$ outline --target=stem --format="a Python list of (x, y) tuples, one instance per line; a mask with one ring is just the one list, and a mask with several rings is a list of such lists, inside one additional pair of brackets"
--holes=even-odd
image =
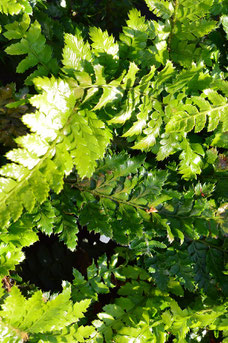
[(120, 199), (115, 197), (111, 195), (104, 194), (93, 190), (87, 189), (83, 189), (85, 188), (78, 186), (80, 185), (76, 185), (74, 186), (80, 190), (80, 191), (84, 192), (88, 192), (92, 194), (101, 198), (106, 198), (118, 203), (119, 203), (132, 206), (133, 207), (144, 210), (144, 211), (149, 208), (146, 206), (144, 206), (138, 205), (129, 201), (120, 200)]
[[(136, 209), (146, 211), (150, 208), (146, 206), (139, 205), (129, 200), (123, 200), (111, 195), (104, 194), (98, 191), (87, 188), (80, 185), (78, 185), (75, 181), (77, 180), (67, 180), (64, 182), (68, 182), (73, 184), (73, 187), (76, 187), (79, 191), (91, 193), (94, 197), (105, 198), (109, 199), (118, 204), (122, 204), (134, 207)], [(182, 216), (174, 214), (168, 213), (163, 213), (165, 212), (161, 209), (158, 213), (161, 217), (170, 218), (178, 218), (176, 219), (181, 220), (190, 219), (189, 215)], [(223, 249), (216, 247), (218, 246), (212, 246), (215, 248), (219, 250), (224, 251)], [(193, 220), (199, 216), (193, 216), (191, 217)], [(151, 215), (150, 220), (151, 220), (153, 213), (153, 212), (148, 213)], [(207, 216), (203, 219), (208, 220)], [(210, 219), (212, 219), (216, 220), (216, 218), (208, 218)], [(100, 186), (104, 187), (104, 183)], [(204, 217), (203, 216), (200, 217), (202, 218)]]

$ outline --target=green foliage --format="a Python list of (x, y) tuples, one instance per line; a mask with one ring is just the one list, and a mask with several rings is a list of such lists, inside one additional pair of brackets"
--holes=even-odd
[[(223, 126), (222, 131), (225, 132), (227, 131), (226, 123), (225, 121), (227, 117), (227, 108), (226, 99), (224, 98), (215, 91), (211, 90), (205, 90), (204, 92), (208, 99), (212, 102), (212, 107), (207, 99), (206, 101), (202, 98), (193, 97), (188, 104), (184, 105), (182, 103), (182, 112), (177, 111), (170, 121), (167, 124), (166, 128), (166, 132), (178, 132), (182, 131), (189, 132), (194, 128), (195, 132), (199, 132), (203, 129), (207, 119), (206, 115), (208, 114), (208, 131), (213, 131), (217, 126), (220, 120), (223, 122)], [(192, 104), (199, 106), (200, 111), (198, 111), (196, 107)]]
[(126, 282), (118, 291), (119, 296), (116, 300), (114, 304), (105, 305), (102, 312), (97, 315), (99, 319), (94, 321), (93, 324), (97, 329), (98, 332), (92, 342), (106, 342), (113, 339), (117, 342), (128, 342), (132, 339), (142, 342), (166, 342), (171, 333), (175, 336), (178, 342), (188, 342), (185, 340), (193, 327), (199, 329), (207, 326), (224, 330), (224, 316), (222, 307), (218, 307), (208, 308), (200, 311), (187, 309), (182, 310), (174, 300), (166, 293), (154, 288), (148, 274), (143, 270), (129, 266), (125, 268), (124, 273), (127, 278), (131, 278), (131, 282)]
[[(103, 156), (105, 148), (109, 141), (110, 135), (102, 121), (98, 120), (95, 114), (90, 111), (85, 111), (78, 112), (78, 116), (74, 116), (76, 97), (67, 83), (59, 79), (51, 78), (52, 79), (36, 78), (36, 86), (45, 92), (40, 95), (35, 95), (31, 100), (32, 105), (37, 106), (39, 111), (24, 116), (23, 121), (34, 133), (21, 137), (16, 140), (20, 147), (7, 153), (6, 157), (14, 163), (3, 166), (0, 173), (5, 178), (1, 178), (2, 189), (1, 202), (1, 208), (2, 214), (1, 223), (3, 227), (9, 225), (9, 218), (15, 221), (20, 217), (24, 208), (30, 213), (36, 204), (44, 202), (48, 196), (50, 187), (57, 193), (62, 189), (62, 183), (64, 174), (70, 174), (74, 164), (78, 167), (79, 174), (82, 177), (91, 175), (96, 165), (96, 159)], [(87, 134), (91, 134), (91, 140), (85, 138)], [(70, 121), (72, 128), (68, 125)]]
[[(118, 156), (108, 157), (105, 161), (103, 165), (101, 164), (90, 180), (78, 181), (70, 178), (70, 183), (80, 191), (80, 209), (78, 213), (79, 219), (79, 223), (89, 229), (107, 236), (122, 244), (127, 244), (132, 243), (132, 249), (139, 250), (143, 249), (143, 244), (145, 249), (150, 251), (154, 247), (164, 248), (164, 242), (153, 242), (153, 237), (160, 236), (160, 230), (167, 233), (167, 237), (171, 242), (176, 236), (183, 243), (185, 233), (193, 239), (198, 238), (203, 234), (207, 236), (210, 226), (213, 235), (217, 235), (219, 231), (216, 225), (217, 220), (214, 211), (215, 211), (214, 202), (205, 198), (210, 196), (210, 185), (205, 186), (202, 190), (202, 193), (205, 188), (206, 197), (202, 199), (201, 193), (196, 191), (194, 198), (194, 191), (190, 189), (185, 195), (173, 190), (164, 187), (167, 177), (167, 173), (163, 171), (149, 171), (143, 168), (144, 161), (142, 157), (130, 159), (127, 155), (119, 154)], [(153, 232), (153, 227), (156, 227), (156, 232)]]
[(20, 263), (24, 258), (24, 255), (20, 248), (15, 247), (14, 244), (11, 243), (7, 244), (1, 243), (0, 248), (1, 263), (0, 272), (0, 273), (2, 279), (7, 273), (10, 269), (14, 269), (15, 265)]
[(227, 36), (228, 32), (228, 16), (225, 16), (225, 15), (221, 17), (221, 21), (223, 26), (223, 28), (226, 33)]
[[(104, 165), (99, 167), (97, 171), (89, 182), (85, 181), (75, 185), (81, 191), (81, 195), (83, 199), (87, 200), (86, 204), (83, 208), (79, 216), (79, 221), (82, 225), (86, 225), (89, 230), (93, 230), (115, 239), (118, 243), (127, 244), (137, 236), (141, 237), (143, 232), (143, 219), (150, 221), (150, 215), (145, 212), (151, 208), (156, 198), (160, 196), (161, 190), (166, 178), (166, 174), (164, 171), (149, 173), (140, 168), (143, 162), (143, 158), (135, 159), (131, 159), (126, 155), (119, 155), (112, 158), (108, 158)], [(93, 213), (97, 213), (95, 221)]]
[[(78, 2), (64, 1), (52, 4), (41, 1), (4, 1), (0, 4), (2, 33), (1, 41), (8, 56), (20, 78), (19, 87), (28, 86), (17, 91), (15, 85), (0, 88), (1, 145), (0, 190), (0, 274), (8, 293), (1, 288), (0, 331), (0, 342), (97, 342), (186, 342), (205, 341), (214, 335), (227, 339), (227, 193), (227, 174), (228, 90), (226, 53), (227, 39), (227, 8), (221, 0), (199, 0), (195, 2), (183, 0), (145, 0), (153, 19), (148, 20), (136, 9), (131, 9), (119, 36), (110, 34), (109, 25), (101, 28), (95, 27), (92, 17), (82, 18), (78, 27), (75, 23), (80, 9)], [(74, 269), (72, 286), (65, 283), (61, 294), (45, 295), (35, 287), (31, 289), (17, 274), (22, 260), (26, 257), (22, 249), (38, 241), (40, 232), (50, 236), (55, 235), (73, 252), (80, 252), (84, 230), (110, 240), (117, 248), (89, 256), (88, 268)], [(19, 282), (16, 286), (7, 285), (9, 274)], [(87, 10), (80, 4), (82, 10), (93, 11), (95, 5), (86, 1)], [(80, 26), (83, 21), (93, 23), (90, 28)], [(111, 11), (101, 2), (105, 13)], [(17, 125), (20, 116), (24, 126)], [(131, 1), (126, 1), (126, 7), (130, 7)], [(6, 59), (2, 52), (1, 61)]]
[[(47, 198), (50, 184), (56, 192), (60, 192), (62, 185), (62, 180), (64, 172), (71, 172), (71, 160), (65, 162), (65, 166), (61, 164), (62, 171), (57, 169), (58, 163), (58, 154), (60, 154), (62, 144), (60, 142), (60, 152), (56, 151), (56, 163), (52, 160), (53, 156), (53, 149), (57, 140), (58, 134), (64, 126), (64, 121), (66, 122), (74, 105), (74, 97), (72, 94), (69, 99), (66, 96), (70, 94), (70, 89), (63, 81), (52, 79), (47, 81), (46, 90), (51, 89), (52, 86), (59, 87), (59, 94), (61, 91), (61, 98), (63, 102), (64, 110), (67, 105), (69, 109), (67, 114), (62, 112), (62, 117), (56, 125), (52, 127), (52, 120), (56, 119), (55, 105), (50, 103), (47, 98), (47, 93), (42, 96), (38, 95), (34, 96), (32, 101), (35, 106), (37, 100), (40, 99), (40, 108), (41, 112), (32, 113), (24, 116), (23, 121), (29, 126), (31, 130), (37, 132), (37, 135), (31, 134), (18, 138), (17, 143), (22, 147), (8, 152), (7, 158), (15, 163), (8, 164), (2, 167), (1, 172), (2, 177), (1, 210), (2, 214), (1, 219), (2, 226), (9, 224), (9, 218), (15, 221), (20, 217), (24, 208), (30, 213), (37, 202), (41, 203)], [(37, 86), (45, 87), (45, 81), (37, 79)], [(47, 116), (48, 120), (47, 127), (45, 127), (45, 123), (41, 118)], [(47, 171), (47, 162), (52, 166), (53, 174), (49, 167)], [(50, 115), (48, 116), (46, 111), (49, 106)], [(45, 177), (45, 174), (50, 174), (48, 181)], [(39, 126), (36, 125), (40, 118)], [(8, 205), (11, 201), (11, 206)], [(32, 190), (30, 187), (32, 184)]]
[(108, 260), (106, 255), (101, 256), (97, 261), (97, 266), (94, 262), (87, 268), (87, 279), (85, 279), (81, 273), (77, 270), (73, 271), (74, 276), (72, 294), (72, 298), (76, 300), (80, 300), (86, 298), (92, 299), (94, 301), (98, 301), (98, 294), (108, 294), (116, 285), (112, 280), (113, 276), (116, 280), (126, 281), (126, 276), (121, 272), (124, 266), (120, 265), (118, 267), (118, 254), (116, 254), (111, 257), (110, 261)]
[(41, 33), (41, 25), (36, 21), (33, 23), (30, 22), (30, 17), (25, 14), (22, 18), (22, 22), (14, 22), (10, 24), (5, 25), (6, 32), (4, 32), (4, 36), (9, 40), (16, 39), (20, 39), (19, 43), (14, 43), (6, 48), (6, 52), (10, 55), (27, 55), (18, 65), (16, 71), (19, 73), (23, 73), (34, 66), (38, 65), (37, 69), (26, 79), (25, 84), (31, 84), (31, 82), (34, 77), (47, 75), (53, 73), (51, 74), (56, 74), (58, 70), (58, 64), (56, 59), (52, 55), (52, 48), (46, 44), (46, 39)]
[(0, 12), (1, 12), (8, 15), (8, 14), (13, 15), (21, 13), (19, 12), (24, 12), (28, 14), (32, 14), (32, 8), (28, 0), (3, 0), (0, 5)]
[(24, 342), (28, 340), (32, 342), (50, 342), (54, 340), (60, 342), (66, 339), (74, 340), (87, 337), (92, 333), (93, 329), (90, 327), (82, 327), (79, 331), (76, 323), (84, 316), (84, 313), (89, 305), (90, 300), (82, 300), (81, 302), (71, 303), (70, 298), (71, 290), (69, 286), (65, 286), (61, 294), (48, 300), (40, 291), (35, 292), (29, 299), (25, 299), (17, 287), (13, 287), (9, 296), (5, 299), (0, 311), (1, 323), (1, 342)]

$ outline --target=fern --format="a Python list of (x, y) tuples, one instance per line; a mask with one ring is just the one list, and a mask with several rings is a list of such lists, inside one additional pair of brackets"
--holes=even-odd
[[(148, 265), (148, 270), (151, 274), (159, 288), (164, 291), (169, 291), (169, 281), (174, 277), (175, 282), (179, 282), (181, 286), (190, 291), (193, 292), (195, 289), (194, 270), (191, 261), (188, 254), (186, 250), (186, 245), (184, 244), (180, 250), (178, 247), (178, 251), (179, 252), (175, 253), (174, 247), (168, 248), (165, 253), (158, 253), (151, 259), (146, 262)], [(171, 290), (172, 294), (173, 292), (172, 288)], [(175, 295), (175, 289), (174, 292)], [(176, 295), (182, 295), (181, 294)]]
[[(220, 95), (215, 91), (209, 89), (204, 91), (204, 95), (211, 101), (212, 105), (211, 106), (210, 102), (203, 97), (194, 97), (187, 103), (182, 105), (182, 111), (178, 113), (178, 110), (167, 124), (166, 129), (167, 132), (178, 132), (183, 131), (188, 132), (195, 128), (195, 132), (200, 132), (204, 128), (208, 115), (208, 131), (214, 131), (220, 121), (223, 122), (223, 126), (222, 131), (227, 132), (227, 111), (228, 105), (226, 99)], [(199, 107), (199, 110), (196, 108)]]
[[(110, 107), (119, 106), (119, 115), (109, 120), (109, 124), (123, 124), (133, 116), (137, 118), (132, 127), (123, 133), (124, 137), (138, 137), (134, 149), (149, 150), (155, 145), (159, 143), (159, 138), (164, 132), (183, 131), (190, 131), (195, 127), (196, 132), (201, 131), (206, 123), (206, 117), (209, 116), (208, 130), (214, 130), (219, 123), (218, 116), (223, 123), (223, 130), (226, 131), (226, 98), (222, 98), (215, 90), (205, 88), (200, 96), (186, 97), (184, 93), (179, 95), (181, 102), (179, 112), (177, 106), (177, 101), (174, 96), (175, 91), (184, 90), (184, 87), (191, 85), (192, 79), (198, 71), (200, 77), (204, 77), (207, 82), (207, 86), (211, 84), (213, 78), (209, 78), (208, 73), (202, 73), (202, 66), (192, 66), (192, 72), (183, 71), (178, 77), (171, 62), (167, 61), (163, 70), (156, 74), (153, 67), (146, 77), (145, 75), (137, 86), (136, 81), (136, 73), (139, 73), (139, 67), (134, 63), (130, 63), (128, 73), (123, 80), (122, 76), (108, 83), (104, 75), (110, 73), (110, 77), (114, 72), (112, 68), (108, 72), (105, 68), (106, 62), (111, 66), (115, 65), (115, 61), (119, 63), (119, 59), (118, 55), (113, 56), (101, 45), (104, 40), (108, 42), (107, 49), (113, 49), (117, 54), (118, 50), (118, 44), (114, 42), (113, 38), (108, 36), (107, 33), (92, 28), (91, 35), (91, 39), (94, 40), (90, 48), (89, 43), (84, 43), (81, 37), (66, 36), (66, 45), (64, 49), (64, 71), (68, 74), (76, 78), (77, 82), (71, 81), (75, 90), (86, 103), (91, 99), (98, 99), (93, 109), (97, 111), (108, 105)], [(143, 17), (141, 17), (139, 12), (132, 11), (128, 22), (129, 28), (134, 29), (134, 24), (141, 28), (145, 31), (146, 23)], [(184, 172), (181, 166), (180, 170), (186, 179), (193, 177), (200, 173), (202, 164), (199, 158), (196, 167), (190, 167), (192, 172)], [(160, 104), (162, 93), (164, 88), (170, 92), (172, 96), (164, 98), (165, 112)], [(66, 60), (70, 55), (74, 57), (68, 66)], [(95, 64), (91, 61), (96, 57), (100, 64)], [(146, 94), (143, 94), (145, 80), (147, 84)], [(93, 72), (96, 83), (95, 84), (89, 73)], [(145, 45), (150, 36), (145, 33)], [(191, 161), (196, 160), (192, 152), (190, 159)], [(125, 100), (122, 107), (120, 103), (124, 95)], [(82, 52), (86, 59), (82, 60), (80, 58)], [(178, 145), (180, 150), (182, 146), (187, 146), (183, 144)], [(102, 87), (103, 93), (98, 92)], [(100, 38), (95, 39), (95, 34)], [(74, 47), (73, 42), (78, 42)], [(151, 100), (153, 105), (153, 110), (151, 107)], [(72, 74), (73, 69), (77, 70)], [(169, 112), (172, 111), (172, 118)], [(195, 18), (193, 13), (191, 18)], [(165, 86), (168, 81), (168, 87)], [(171, 103), (168, 104), (168, 98)]]
[(79, 300), (84, 299), (85, 296), (90, 299), (94, 301), (98, 301), (98, 294), (108, 294), (116, 285), (112, 279), (124, 281), (127, 280), (123, 272), (122, 274), (123, 265), (118, 265), (118, 254), (114, 254), (109, 261), (106, 255), (101, 256), (97, 261), (97, 266), (94, 262), (87, 268), (87, 279), (85, 279), (81, 273), (77, 270), (73, 270), (74, 279), (73, 281), (72, 296), (74, 300)]
[[(223, 272), (225, 269), (225, 260), (224, 262), (225, 257), (222, 252), (219, 248), (216, 241), (210, 243), (206, 240), (201, 242), (194, 242), (188, 247), (191, 258), (194, 262), (195, 276), (196, 280), (201, 288), (204, 288), (205, 291), (212, 294), (216, 292), (213, 283), (214, 278), (218, 284), (220, 284), (225, 295), (227, 295), (227, 281), (225, 276)], [(211, 249), (209, 249), (209, 244), (211, 243), (215, 243)], [(220, 267), (218, 267), (218, 259), (220, 262)]]
[(28, 14), (32, 14), (32, 8), (28, 0), (12, 0), (14, 1), (8, 0), (3, 0), (0, 5), (0, 12), (4, 14), (9, 15), (7, 14), (14, 15), (21, 13), (19, 12), (24, 12)]
[[(15, 221), (20, 217), (24, 209), (31, 212), (37, 202), (41, 203), (46, 200), (50, 188), (57, 192), (61, 190), (62, 186), (63, 176), (70, 173), (75, 163), (79, 169), (79, 173), (82, 177), (91, 175), (95, 167), (97, 158), (102, 157), (104, 150), (110, 139), (110, 135), (102, 122), (98, 120), (93, 112), (78, 112), (78, 116), (74, 115), (74, 107), (76, 99), (68, 84), (61, 80), (56, 80), (53, 76), (52, 79), (36, 79), (36, 86), (44, 90), (43, 94), (34, 96), (30, 102), (40, 108), (38, 112), (25, 115), (23, 120), (30, 128), (35, 133), (18, 138), (17, 142), (22, 148), (8, 152), (7, 158), (15, 163), (4, 166), (1, 170), (1, 175), (6, 176), (1, 178), (2, 190), (1, 202), (2, 212), (2, 225), (8, 225), (10, 216)], [(85, 135), (91, 133), (91, 140), (85, 141)], [(75, 128), (71, 130), (69, 123)], [(15, 187), (16, 183), (15, 179), (19, 181)], [(98, 136), (97, 140), (93, 135)], [(8, 212), (8, 205), (11, 209)], [(80, 137), (80, 141), (76, 139)]]
[[(11, 150), (6, 157), (14, 163), (4, 166), (1, 170), (1, 175), (6, 176), (1, 178), (2, 189), (1, 196), (1, 209), (2, 213), (1, 222), (3, 226), (9, 224), (10, 216), (14, 221), (18, 219), (22, 213), (24, 208), (31, 213), (37, 201), (41, 203), (47, 198), (50, 186), (58, 192), (62, 187), (61, 183), (64, 173), (70, 171), (72, 167), (68, 160), (62, 170), (57, 169), (59, 151), (56, 152), (56, 163), (52, 161), (53, 155), (53, 149), (57, 140), (58, 129), (62, 129), (69, 115), (69, 110), (72, 110), (74, 105), (74, 96), (66, 100), (66, 94), (62, 93), (65, 90), (69, 95), (70, 89), (68, 85), (62, 81), (57, 81), (53, 77), (51, 81), (47, 80), (46, 90), (58, 85), (59, 89), (59, 102), (62, 103), (62, 111), (68, 107), (68, 112), (66, 115), (62, 112), (62, 117), (59, 122), (54, 128), (51, 123), (57, 114), (55, 105), (48, 102), (47, 93), (42, 96), (38, 95), (32, 99), (33, 105), (40, 98), (40, 112), (29, 114), (24, 117), (24, 121), (29, 125), (32, 130), (38, 133), (38, 135), (32, 134), (17, 139), (21, 147), (17, 150)], [(50, 109), (48, 110), (53, 112), (47, 117), (47, 123), (45, 128), (45, 121), (39, 123), (42, 125), (37, 126), (37, 121), (41, 118), (45, 118), (43, 111), (45, 107)], [(47, 167), (47, 162), (52, 168), (53, 174), (46, 179), (44, 175), (50, 173), (50, 169), (45, 171)], [(32, 143), (31, 150), (26, 149), (26, 144)], [(42, 80), (40, 87), (46, 87)], [(12, 207), (8, 206), (11, 201)], [(42, 149), (40, 149), (40, 144), (42, 144)], [(62, 85), (62, 92), (60, 90)], [(18, 180), (18, 183), (14, 180)], [(17, 184), (17, 187), (13, 187)], [(32, 190), (30, 187), (32, 184)]]
[(38, 65), (37, 69), (26, 79), (25, 84), (31, 84), (32, 79), (38, 76), (43, 76), (47, 75), (51, 73), (56, 74), (58, 70), (58, 66), (57, 61), (52, 55), (52, 50), (50, 46), (46, 45), (46, 41), (45, 37), (41, 33), (41, 25), (36, 21), (32, 24), (28, 15), (24, 14), (21, 22), (14, 22), (10, 24), (5, 25), (5, 29), (7, 30), (4, 34), (5, 37), (10, 40), (15, 39), (20, 39), (19, 43), (14, 43), (6, 48), (6, 52), (10, 55), (27, 55), (18, 65), (16, 71), (19, 73), (23, 73), (27, 70), (33, 67)]
[(89, 33), (92, 41), (92, 47), (95, 53), (99, 54), (102, 53), (113, 56), (113, 59), (118, 59), (118, 54), (119, 48), (118, 43), (115, 43), (114, 40), (113, 36), (109, 36), (107, 31), (103, 32), (102, 31), (102, 30), (95, 27), (94, 27), (92, 28), (91, 28)]
[[(109, 237), (114, 237), (119, 243), (126, 244), (132, 240), (135, 235), (139, 236), (142, 234), (144, 217), (150, 220), (150, 215), (145, 212), (153, 206), (153, 202), (159, 195), (166, 178), (166, 174), (162, 171), (155, 173), (156, 172), (143, 175), (143, 169), (140, 176), (139, 168), (143, 161), (142, 159), (128, 160), (127, 156), (122, 156), (107, 160), (107, 163), (100, 167), (94, 177), (94, 184), (90, 188), (87, 180), (75, 185), (81, 192), (81, 196), (88, 201), (83, 208), (79, 216), (79, 221), (81, 225), (86, 225), (91, 230), (102, 233)], [(95, 220), (93, 219), (95, 212), (98, 213)], [(96, 197), (100, 200), (95, 201)], [(120, 160), (121, 164), (117, 164)]]
[(174, 11), (174, 7), (172, 2), (162, 1), (164, 0), (160, 1), (147, 0), (145, 1), (150, 10), (154, 12), (156, 15), (164, 19), (168, 19), (169, 18), (173, 15)]
[(212, 326), (224, 330), (222, 323), (224, 317), (222, 312), (219, 307), (209, 308), (205, 310), (193, 312), (188, 309), (181, 310), (177, 303), (168, 294), (152, 288), (151, 280), (147, 278), (150, 277), (144, 271), (134, 267), (126, 267), (125, 271), (125, 275), (132, 280), (121, 287), (118, 292), (120, 296), (115, 302), (115, 304), (106, 305), (103, 309), (105, 311), (98, 315), (99, 319), (94, 321), (93, 324), (97, 329), (98, 332), (92, 342), (104, 342), (113, 339), (117, 341), (121, 341), (126, 342), (130, 339), (138, 340), (140, 342), (151, 342), (159, 339), (162, 342), (166, 342), (171, 332), (178, 340), (184, 340), (191, 329), (195, 327), (196, 319), (198, 327)]
[(228, 23), (227, 25), (228, 20), (227, 16), (223, 15), (225, 16), (222, 16), (221, 21), (222, 24), (225, 32), (226, 32), (226, 36), (227, 35), (228, 29)]
[[(21, 106), (29, 101), (31, 105), (24, 108), (22, 118), (25, 128), (10, 145), (14, 149), (1, 148), (5, 156), (1, 158), (0, 179), (0, 243), (1, 277), (7, 293), (1, 287), (0, 336), (1, 342), (155, 342), (207, 340), (211, 334), (227, 339), (227, 272), (226, 268), (227, 242), (227, 99), (228, 89), (226, 66), (227, 10), (222, 1), (207, 0), (183, 1), (145, 0), (154, 20), (148, 20), (136, 9), (132, 9), (119, 37), (94, 26), (84, 30), (75, 26), (76, 5), (69, 2), (49, 5), (32, 1), (33, 11), (27, 0), (11, 2), (5, 0), (1, 4), (3, 40), (6, 54), (19, 57), (13, 64), (20, 75), (19, 83), (30, 87), (15, 94), (16, 86), (10, 86), (10, 96), (4, 95), (7, 89), (2, 87), (1, 100), (3, 141), (10, 121), (17, 117)], [(26, 257), (22, 249), (38, 241), (40, 231), (47, 235), (56, 235), (73, 253), (81, 243), (81, 234), (86, 230), (107, 237), (117, 246), (115, 250), (97, 255), (84, 274), (73, 268), (72, 288), (68, 283), (63, 283), (63, 293), (48, 295), (23, 282), (17, 274), (20, 262)], [(17, 280), (17, 286), (7, 286), (6, 281), (11, 277)], [(63, 42), (62, 60), (59, 56)], [(10, 18), (7, 14), (20, 16)]]
[[(73, 304), (70, 300), (70, 287), (65, 286), (62, 293), (55, 297), (47, 301), (40, 290), (36, 292), (28, 299), (25, 299), (17, 287), (13, 287), (10, 294), (5, 300), (0, 311), (1, 323), (1, 336), (2, 342), (23, 342), (29, 340), (32, 342), (42, 340), (47, 342), (54, 339), (60, 342), (62, 340), (67, 338), (76, 339), (79, 335), (89, 336), (92, 331), (90, 327), (82, 327), (77, 333), (77, 323), (89, 306), (90, 300), (82, 300), (81, 302)], [(72, 324), (72, 329), (68, 333), (68, 329)]]
[[(72, 198), (71, 199), (72, 193), (65, 185), (64, 191), (60, 193), (59, 197), (52, 194), (53, 200), (48, 199), (41, 205), (34, 208), (32, 212), (28, 216), (29, 225), (32, 227), (31, 238), (32, 236), (32, 232), (35, 236), (35, 231), (40, 231), (48, 235), (54, 233), (59, 235), (59, 239), (63, 241), (67, 246), (70, 250), (74, 250), (77, 244), (77, 234), (79, 230), (77, 224), (77, 210), (74, 206), (74, 202)], [(20, 221), (12, 225), (11, 225), (9, 230), (13, 227), (17, 228), (15, 231), (19, 230), (20, 225)], [(21, 223), (25, 220), (22, 215)]]
[[(88, 62), (90, 62), (92, 58), (89, 45), (84, 43), (82, 37), (75, 36), (67, 34), (65, 36), (65, 46), (63, 50), (63, 61), (64, 69), (71, 69), (76, 71), (77, 70), (83, 69), (83, 63)], [(83, 56), (83, 59), (80, 57)]]
[(24, 253), (20, 250), (22, 249), (15, 247), (12, 243), (8, 244), (2, 243), (0, 245), (0, 251), (1, 261), (0, 274), (2, 279), (7, 274), (10, 269), (14, 269), (15, 265), (20, 263), (25, 258)]
[[(209, 226), (215, 236), (218, 232), (218, 228), (216, 228), (217, 219), (214, 213), (215, 209), (213, 202), (207, 199), (211, 193), (205, 190), (211, 186), (209, 185), (202, 187), (202, 191), (206, 197), (202, 199), (201, 193), (196, 192), (194, 197), (194, 190), (190, 189), (184, 196), (176, 191), (166, 190), (165, 183), (168, 175), (163, 171), (156, 171), (152, 170), (148, 173), (142, 166), (143, 158), (128, 159), (127, 155), (121, 155), (107, 158), (99, 167), (90, 180), (86, 179), (82, 181), (71, 178), (67, 180), (73, 187), (80, 191), (78, 194), (79, 200), (78, 204), (79, 208), (77, 214), (80, 225), (85, 226), (89, 229), (112, 238), (122, 244), (127, 244), (131, 243), (131, 248), (135, 250), (135, 254), (139, 250), (151, 253), (154, 248), (163, 248), (166, 246), (158, 240), (152, 240), (160, 234), (153, 233), (153, 228), (160, 229), (167, 233), (167, 237), (170, 241), (174, 241), (174, 237), (179, 238), (182, 243), (186, 234), (193, 238), (199, 238), (200, 234), (208, 235)], [(202, 232), (202, 224), (205, 228)]]

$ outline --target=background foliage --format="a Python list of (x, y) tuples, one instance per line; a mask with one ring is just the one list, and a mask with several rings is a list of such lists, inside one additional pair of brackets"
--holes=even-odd
[(0, 342), (6, 342), (166, 342), (228, 342), (227, 294), (228, 290), (227, 267), (228, 201), (227, 170), (228, 94), (227, 71), (228, 2), (218, 0), (197, 0), (193, 7), (192, 2), (184, 0), (107, 1), (53, 1), (5, 0), (0, 4), (1, 48), (0, 60), (2, 73), (0, 93), (0, 147), (1, 151), (0, 188), (1, 233), (0, 240), (0, 272), (2, 281), (0, 319)]

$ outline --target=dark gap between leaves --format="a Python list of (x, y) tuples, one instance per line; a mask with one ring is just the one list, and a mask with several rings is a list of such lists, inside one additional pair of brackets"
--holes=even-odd
[(39, 241), (31, 246), (24, 249), (26, 259), (21, 264), (19, 270), (19, 276), (23, 278), (24, 281), (33, 284), (43, 291), (58, 292), (62, 291), (62, 280), (73, 282), (73, 268), (78, 269), (86, 278), (86, 271), (94, 258), (95, 262), (97, 258), (105, 253), (109, 256), (113, 254), (116, 243), (112, 241), (108, 243), (101, 243), (99, 234), (90, 233), (84, 228), (80, 230), (78, 237), (78, 244), (75, 252), (73, 252), (68, 249), (64, 243), (60, 241), (57, 235), (51, 235), (50, 237), (42, 233), (39, 234)]

